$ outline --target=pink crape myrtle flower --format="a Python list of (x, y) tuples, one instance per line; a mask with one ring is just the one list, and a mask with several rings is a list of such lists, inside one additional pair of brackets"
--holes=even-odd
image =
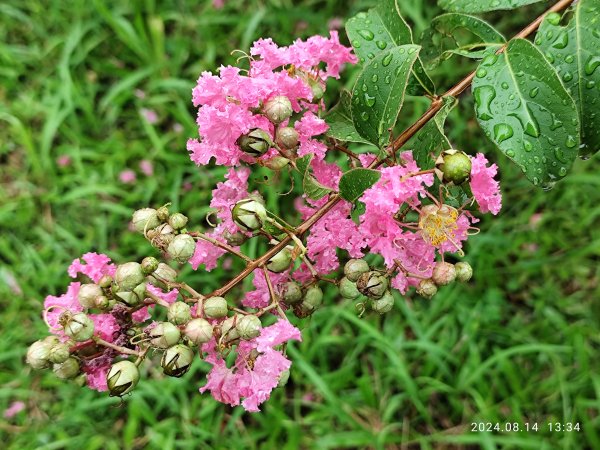
[(298, 155), (301, 156), (312, 154), (318, 159), (323, 159), (327, 150), (327, 146), (323, 143), (311, 138), (314, 136), (325, 133), (329, 128), (325, 121), (309, 111), (300, 120), (296, 122), (295, 127), (299, 134), (300, 145), (298, 149)]
[(122, 171), (119, 175), (119, 179), (122, 183), (127, 184), (132, 184), (136, 181), (137, 177), (134, 171), (129, 169)]
[[(78, 273), (81, 273), (89, 277), (94, 283), (98, 283), (102, 277), (106, 275), (113, 277), (116, 271), (116, 266), (111, 263), (111, 259), (106, 255), (93, 252), (89, 252), (74, 260), (68, 268), (69, 277), (76, 278)], [(85, 261), (82, 264), (81, 260)]]
[[(263, 308), (269, 305), (271, 302), (270, 294), (264, 273), (262, 269), (255, 269), (253, 283), (255, 290), (247, 292), (242, 302), (245, 307), (254, 308)], [(289, 275), (287, 271), (282, 273), (277, 273), (269, 272), (269, 277), (273, 285), (274, 291), (279, 292), (279, 286), (289, 280)]]
[(144, 175), (148, 176), (152, 176), (154, 173), (154, 168), (153, 163), (149, 160), (141, 160), (139, 164), (140, 169)]
[(158, 115), (155, 110), (144, 108), (142, 108), (141, 111), (142, 116), (151, 124), (156, 124), (158, 121)]
[(479, 206), (480, 211), (483, 213), (491, 212), (492, 214), (497, 215), (502, 207), (502, 199), (499, 187), (499, 183), (493, 178), (497, 173), (497, 167), (495, 163), (487, 167), (488, 161), (483, 154), (479, 153), (476, 156), (471, 158), (472, 163), (470, 183), (471, 190)]
[(56, 296), (48, 295), (45, 299), (44, 303), (45, 319), (50, 328), (50, 332), (60, 337), (66, 338), (58, 321), (60, 316), (63, 312), (68, 311), (74, 314), (83, 311), (83, 307), (78, 300), (78, 295), (81, 283), (77, 282), (71, 282), (66, 293), (60, 296)]
[(20, 401), (15, 401), (10, 404), (10, 406), (4, 411), (3, 415), (5, 419), (9, 419), (15, 416), (26, 408), (26, 406), (24, 402)]

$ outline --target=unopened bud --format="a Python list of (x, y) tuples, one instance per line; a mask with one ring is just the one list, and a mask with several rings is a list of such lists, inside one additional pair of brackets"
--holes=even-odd
[(36, 341), (29, 347), (27, 352), (26, 361), (32, 368), (37, 369), (43, 369), (48, 367), (50, 363), (49, 358), (52, 345), (51, 343), (43, 341)]
[(255, 157), (259, 157), (268, 151), (272, 147), (273, 143), (270, 134), (259, 128), (255, 128), (247, 134), (243, 135), (238, 139), (237, 143), (240, 147), (242, 151)]
[(141, 283), (144, 281), (144, 274), (141, 265), (136, 262), (127, 262), (129, 263), (122, 264), (118, 266), (115, 274), (114, 281), (118, 287), (118, 291), (131, 291)]
[(180, 234), (175, 236), (169, 245), (167, 251), (170, 256), (174, 259), (181, 264), (186, 263), (193, 255), (195, 251), (196, 244), (192, 236), (188, 234)]
[(136, 306), (141, 302), (140, 298), (135, 292), (131, 291), (130, 292), (126, 291), (122, 291), (116, 292), (114, 294), (117, 300), (131, 307)]
[(443, 152), (436, 160), (436, 173), (440, 180), (450, 184), (459, 185), (463, 183), (469, 179), (472, 165), (471, 160), (467, 154), (461, 151), (451, 149)]
[(254, 315), (245, 315), (237, 320), (236, 328), (239, 334), (241, 339), (245, 340), (249, 340), (257, 337), (260, 333), (262, 326), (260, 319)]
[(282, 147), (289, 150), (295, 149), (298, 145), (299, 141), (299, 133), (292, 127), (280, 127), (277, 131), (276, 136), (278, 144)]
[(346, 277), (349, 281), (356, 282), (360, 276), (364, 273), (369, 272), (370, 268), (367, 262), (361, 259), (351, 259), (345, 264), (344, 269), (344, 273)]
[(434, 267), (432, 274), (432, 279), (437, 286), (442, 286), (447, 285), (455, 281), (456, 277), (456, 270), (453, 264), (445, 262), (437, 262)]
[(177, 271), (164, 263), (159, 263), (158, 268), (152, 273), (161, 280), (169, 282), (175, 282), (177, 275)]
[(179, 340), (181, 336), (179, 328), (169, 322), (159, 322), (155, 327), (151, 329), (148, 335), (151, 339), (150, 342), (154, 347), (161, 348), (167, 348), (172, 346), (176, 344)]
[(372, 299), (377, 299), (382, 297), (387, 290), (389, 285), (388, 280), (383, 274), (375, 271), (372, 271), (361, 274), (357, 281), (357, 287), (360, 293)]
[(225, 319), (220, 325), (220, 329), (221, 341), (229, 343), (239, 339), (240, 337), (239, 333), (236, 327), (242, 316), (241, 314), (236, 314), (232, 316)]
[(107, 385), (109, 390), (110, 396), (122, 396), (133, 390), (139, 381), (140, 375), (138, 367), (132, 362), (127, 360), (123, 360), (113, 364), (107, 374)]
[(48, 358), (51, 363), (60, 364), (64, 362), (69, 358), (70, 354), (69, 345), (60, 342), (53, 345), (50, 350)]
[(390, 291), (386, 291), (381, 298), (372, 300), (371, 305), (372, 310), (380, 314), (388, 313), (393, 307), (394, 303), (394, 298)]
[(280, 156), (274, 156), (268, 160), (263, 163), (265, 167), (275, 171), (280, 171), (290, 163), (290, 159)]
[(292, 260), (292, 255), (290, 249), (286, 247), (272, 257), (267, 264), (267, 269), (273, 272), (279, 273), (284, 271), (289, 268)]
[(339, 286), (340, 295), (344, 298), (352, 300), (356, 299), (360, 294), (358, 290), (355, 282), (350, 281), (347, 277), (343, 277), (340, 281)]
[(99, 281), (98, 284), (100, 287), (105, 289), (110, 287), (113, 281), (113, 279), (112, 277), (108, 275), (104, 275)]
[(144, 208), (142, 209), (136, 210), (133, 214), (132, 220), (134, 227), (139, 233), (143, 233), (155, 228), (160, 225), (160, 221), (157, 214), (157, 210), (150, 208)]
[(188, 219), (184, 214), (180, 213), (174, 213), (169, 217), (168, 222), (171, 227), (176, 230), (179, 230), (185, 227), (188, 222)]
[(247, 237), (247, 236), (240, 232), (231, 233), (228, 231), (223, 232), (223, 236), (228, 244), (232, 246), (240, 246), (246, 242), (248, 238)]
[(174, 377), (180, 377), (186, 373), (190, 368), (194, 357), (194, 353), (188, 346), (181, 344), (177, 344), (167, 349), (163, 354), (161, 361), (161, 365), (165, 374)]
[(311, 88), (313, 96), (313, 102), (318, 101), (319, 101), (323, 98), (325, 91), (325, 86), (323, 82), (319, 79), (320, 80), (314, 80), (316, 79), (309, 78), (309, 84)]
[(255, 231), (261, 229), (267, 218), (267, 213), (263, 204), (253, 199), (245, 199), (236, 203), (232, 211), (232, 217), (237, 226), (241, 228), (244, 231)]
[(148, 275), (152, 273), (158, 268), (159, 262), (157, 258), (153, 257), (146, 257), (142, 260), (141, 265), (142, 271), (144, 275)]
[(305, 293), (304, 298), (300, 306), (304, 312), (311, 313), (319, 307), (320, 307), (323, 301), (323, 293), (321, 289), (318, 285), (314, 285), (307, 288)]
[(212, 338), (213, 334), (213, 326), (206, 320), (201, 318), (197, 318), (188, 322), (184, 330), (184, 335), (195, 345), (199, 346), (207, 342)]
[(296, 304), (302, 301), (303, 297), (302, 289), (297, 283), (293, 281), (288, 282), (284, 283), (281, 289), (281, 293), (283, 301), (287, 304), (290, 305)]
[(222, 318), (226, 316), (228, 312), (228, 308), (227, 301), (222, 297), (212, 297), (205, 300), (203, 306), (205, 316), (212, 319), (217, 319)]
[(106, 310), (108, 310), (110, 305), (110, 301), (109, 300), (105, 295), (101, 295), (95, 299), (95, 307), (99, 309)]
[(457, 280), (461, 282), (466, 282), (470, 280), (473, 274), (473, 270), (470, 264), (466, 262), (458, 262), (455, 266)]
[(58, 378), (63, 379), (68, 379), (75, 378), (80, 372), (80, 367), (79, 363), (77, 359), (73, 357), (69, 357), (61, 363), (53, 365), (53, 371)]
[(421, 280), (417, 288), (417, 294), (428, 299), (433, 297), (437, 293), (438, 289), (436, 284), (430, 279)]
[(176, 325), (180, 325), (185, 324), (191, 320), (191, 313), (189, 305), (181, 301), (176, 301), (169, 306), (167, 313), (168, 321)]
[(71, 316), (70, 316), (63, 321), (67, 322), (63, 326), (63, 332), (77, 342), (82, 342), (91, 338), (94, 332), (94, 323), (85, 313), (77, 313)]
[(165, 222), (166, 222), (169, 216), (169, 210), (167, 205), (165, 205), (157, 209), (157, 216), (160, 221)]
[(264, 113), (267, 118), (273, 123), (277, 125), (281, 123), (287, 119), (292, 116), (293, 110), (292, 105), (288, 97), (284, 96), (276, 96), (267, 101), (264, 107)]
[(77, 295), (79, 303), (85, 308), (94, 308), (96, 305), (96, 298), (103, 295), (102, 289), (99, 285), (88, 283), (90, 284), (82, 284)]

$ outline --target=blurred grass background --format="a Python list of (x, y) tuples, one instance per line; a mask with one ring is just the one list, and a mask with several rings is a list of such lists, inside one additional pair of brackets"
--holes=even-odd
[[(231, 49), (247, 50), (254, 39), (270, 36), (282, 44), (314, 34), (327, 34), (330, 19), (347, 17), (376, 3), (368, 0), (229, 0), (223, 10), (215, 10), (209, 2), (9, 0), (0, 5), (0, 413), (15, 401), (25, 401), (26, 409), (12, 418), (0, 418), (0, 442), (13, 449), (222, 448), (226, 449), (451, 448), (513, 448), (517, 449), (600, 448), (600, 369), (599, 350), (600, 158), (577, 162), (571, 175), (548, 193), (534, 188), (486, 140), (474, 122), (471, 95), (463, 95), (460, 107), (451, 114), (447, 129), (456, 146), (471, 152), (481, 151), (500, 165), (505, 207), (500, 216), (482, 221), (482, 232), (468, 241), (467, 258), (476, 269), (473, 283), (445, 288), (431, 301), (408, 295), (387, 316), (358, 319), (353, 305), (328, 292), (328, 305), (304, 323), (303, 342), (291, 347), (292, 373), (286, 388), (277, 390), (259, 415), (224, 406), (197, 392), (208, 367), (199, 360), (183, 379), (164, 379), (156, 366), (150, 367), (135, 392), (123, 402), (56, 379), (50, 372), (33, 372), (23, 362), (27, 346), (47, 333), (40, 316), (44, 295), (62, 293), (69, 281), (65, 270), (73, 258), (87, 251), (105, 252), (119, 262), (154, 254), (142, 238), (126, 230), (132, 209), (171, 202), (195, 223), (204, 224), (211, 191), (225, 171), (195, 167), (185, 152), (186, 138), (196, 136), (190, 93), (199, 72), (235, 62)], [(511, 13), (487, 15), (508, 37), (548, 5), (536, 5)], [(404, 15), (414, 26), (417, 37), (438, 10), (433, 1), (401, 1)], [(471, 422), (539, 422), (539, 433), (471, 433)], [(235, 267), (206, 273), (183, 270), (186, 277), (206, 293), (230, 278)], [(453, 59), (432, 74), (442, 91), (473, 67), (471, 62)], [(547, 432), (547, 422), (580, 422), (581, 432)], [(408, 125), (424, 107), (418, 100), (401, 114), (402, 125)], [(118, 174), (128, 168), (138, 173), (136, 184), (120, 183)], [(141, 160), (152, 160), (156, 175), (146, 178), (138, 167)], [(356, 71), (349, 70), (337, 84), (350, 86)], [(272, 180), (262, 190), (288, 190)], [(67, 155), (71, 163), (61, 168), (58, 157)], [(147, 120), (145, 110), (155, 111), (157, 120)], [(246, 250), (251, 254), (261, 250), (251, 243)]]

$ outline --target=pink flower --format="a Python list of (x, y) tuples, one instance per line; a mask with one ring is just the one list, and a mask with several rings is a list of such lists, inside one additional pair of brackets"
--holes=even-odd
[(5, 419), (9, 419), (15, 416), (20, 412), (24, 410), (26, 406), (24, 402), (20, 401), (15, 401), (11, 403), (9, 407), (5, 410), (3, 415)]
[[(107, 256), (103, 254), (98, 254), (93, 252), (89, 252), (74, 260), (68, 268), (69, 277), (76, 278), (78, 273), (81, 273), (89, 277), (94, 283), (98, 283), (103, 276), (108, 275), (113, 277), (116, 271), (116, 266), (111, 263), (111, 259)], [(80, 262), (83, 258), (84, 263)]]
[(45, 318), (50, 328), (50, 332), (59, 336), (64, 336), (62, 328), (58, 322), (59, 317), (63, 312), (68, 311), (72, 313), (75, 313), (83, 311), (83, 307), (78, 300), (78, 294), (81, 284), (77, 282), (71, 282), (66, 293), (58, 297), (50, 295), (46, 297), (44, 302)]
[(112, 314), (90, 314), (89, 317), (94, 323), (94, 335), (98, 336), (102, 339), (109, 342), (113, 342), (118, 336), (120, 331), (120, 327), (117, 322), (115, 318)]
[(212, 192), (212, 198), (209, 206), (217, 210), (217, 216), (221, 221), (224, 230), (234, 233), (240, 231), (232, 219), (231, 211), (235, 204), (248, 196), (248, 179), (251, 172), (249, 168), (241, 168), (237, 170), (231, 168), (225, 176), (227, 181), (218, 183), (216, 187)]
[[(189, 262), (194, 270), (197, 270), (200, 265), (204, 265), (206, 271), (210, 271), (216, 267), (218, 261), (226, 252), (226, 251), (207, 241), (199, 239), (196, 244), (195, 251)], [(221, 237), (222, 228), (220, 224), (213, 233), (205, 233), (209, 236), (221, 242), (225, 242), (225, 239)]]
[(154, 168), (152, 162), (148, 160), (141, 160), (139, 164), (140, 169), (144, 175), (148, 176), (152, 176), (154, 172)]
[(497, 167), (495, 163), (487, 167), (488, 162), (483, 154), (479, 153), (472, 159), (471, 177), (470, 184), (472, 192), (477, 202), (482, 213), (490, 212), (495, 215), (500, 211), (502, 204), (502, 200), (498, 182), (493, 178), (497, 172)]
[(325, 144), (311, 138), (314, 136), (325, 133), (329, 128), (325, 121), (319, 118), (314, 114), (308, 111), (300, 120), (295, 123), (295, 128), (299, 134), (300, 145), (298, 151), (298, 156), (304, 156), (308, 154), (314, 154), (317, 159), (324, 159), (327, 148)]
[(219, 9), (223, 8), (225, 4), (225, 0), (213, 0), (212, 2), (213, 6), (215, 9)]
[[(270, 294), (264, 273), (262, 269), (255, 269), (253, 283), (255, 290), (247, 292), (242, 302), (245, 307), (254, 308), (262, 308), (268, 306), (271, 302)], [(289, 276), (287, 272), (277, 273), (269, 272), (269, 276), (274, 288), (275, 292), (279, 292), (279, 286), (288, 280)]]
[(81, 368), (86, 375), (87, 386), (91, 389), (103, 392), (108, 390), (106, 376), (111, 367), (113, 358), (108, 355), (104, 354), (91, 360), (83, 360)]
[(127, 184), (131, 184), (135, 182), (137, 177), (134, 171), (128, 169), (123, 171), (119, 174), (119, 180), (123, 183)]
[(157, 113), (153, 110), (152, 109), (142, 108), (141, 111), (142, 116), (151, 124), (156, 124), (158, 121), (158, 117)]
[(68, 166), (71, 165), (72, 161), (71, 157), (69, 155), (63, 154), (58, 157), (57, 160), (56, 160), (59, 167), (63, 167), (63, 168)]

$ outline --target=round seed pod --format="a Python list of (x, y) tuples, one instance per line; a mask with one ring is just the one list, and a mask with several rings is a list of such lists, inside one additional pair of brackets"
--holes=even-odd
[(137, 210), (133, 213), (132, 220), (134, 227), (139, 233), (143, 233), (155, 228), (161, 223), (157, 215), (157, 211), (152, 208), (145, 208)]
[(298, 146), (299, 140), (299, 133), (292, 127), (281, 127), (277, 130), (276, 137), (277, 141), (280, 146), (286, 149), (290, 150), (294, 149)]
[(272, 123), (277, 125), (281, 123), (287, 119), (292, 116), (293, 110), (292, 105), (288, 97), (284, 96), (276, 96), (273, 97), (265, 103), (263, 111), (265, 115)]
[(144, 275), (148, 275), (152, 273), (158, 269), (159, 263), (158, 259), (154, 257), (146, 257), (142, 260), (141, 265), (142, 271)]
[(388, 313), (393, 307), (394, 303), (394, 298), (390, 291), (386, 291), (381, 298), (372, 300), (371, 305), (372, 310), (380, 314)]
[(107, 384), (110, 396), (122, 396), (132, 391), (139, 381), (140, 375), (138, 367), (132, 362), (127, 360), (123, 360), (113, 364), (107, 374)]
[(180, 234), (175, 236), (169, 245), (167, 250), (168, 254), (180, 264), (185, 264), (193, 255), (195, 251), (196, 245), (195, 240), (188, 234)]
[(267, 269), (273, 272), (280, 273), (288, 269), (292, 261), (292, 257), (291, 250), (286, 247), (272, 257), (267, 264)]
[(443, 182), (456, 185), (460, 185), (469, 179), (472, 165), (471, 160), (467, 154), (461, 151), (451, 149), (443, 152), (436, 161), (436, 172), (438, 176)]
[(360, 293), (372, 299), (377, 299), (382, 297), (387, 290), (389, 285), (388, 280), (384, 275), (375, 271), (371, 271), (362, 274), (357, 281), (357, 287)]
[(343, 277), (340, 281), (339, 286), (340, 295), (344, 298), (352, 300), (356, 299), (360, 294), (358, 290), (355, 282), (350, 281), (347, 277)]
[(49, 360), (50, 352), (52, 347), (51, 343), (43, 341), (36, 341), (29, 347), (27, 353), (26, 358), (26, 362), (34, 369), (43, 369), (49, 367), (50, 362)]
[(456, 277), (456, 270), (453, 264), (445, 262), (437, 262), (434, 267), (432, 274), (432, 279), (434, 283), (438, 286), (442, 286), (447, 285), (455, 281)]
[(436, 284), (430, 279), (424, 279), (426, 280), (421, 280), (419, 284), (416, 292), (421, 296), (429, 299), (433, 297), (437, 293), (438, 289)]
[(213, 326), (209, 322), (204, 319), (200, 318), (196, 318), (188, 322), (184, 330), (184, 335), (191, 342), (195, 345), (199, 346), (207, 342), (212, 338), (213, 334)]
[(101, 288), (105, 289), (109, 288), (112, 284), (113, 283), (113, 279), (112, 277), (108, 275), (104, 275), (99, 281), (98, 284)]
[(287, 304), (290, 305), (296, 304), (301, 302), (303, 298), (302, 290), (298, 283), (292, 281), (284, 283), (281, 289), (281, 293), (283, 301)]
[(244, 315), (237, 321), (236, 325), (236, 329), (238, 332), (241, 339), (245, 340), (249, 340), (257, 337), (260, 333), (262, 326), (260, 319), (254, 315)]
[(228, 244), (234, 246), (240, 246), (245, 243), (248, 239), (248, 237), (242, 233), (241, 232), (231, 233), (227, 231), (225, 231), (223, 235), (223, 236)]
[(95, 324), (85, 313), (76, 313), (67, 320), (64, 326), (63, 330), (66, 335), (78, 342), (82, 342), (89, 339), (93, 336)]
[(239, 333), (236, 327), (242, 316), (241, 314), (236, 314), (227, 318), (221, 323), (220, 330), (220, 340), (224, 342), (232, 342), (239, 339), (240, 337)]
[(159, 322), (155, 327), (151, 329), (148, 335), (151, 338), (150, 343), (155, 347), (164, 349), (172, 346), (176, 344), (179, 340), (181, 336), (180, 330), (176, 326), (169, 322)]
[(267, 213), (263, 204), (256, 200), (248, 198), (237, 202), (232, 210), (232, 217), (237, 226), (244, 231), (250, 232), (251, 231), (255, 231), (261, 229), (267, 218)]
[(360, 276), (364, 273), (369, 272), (370, 268), (367, 262), (361, 259), (351, 259), (345, 264), (344, 269), (344, 273), (346, 277), (349, 281), (356, 282)]
[(64, 363), (70, 356), (70, 349), (68, 345), (60, 342), (53, 345), (50, 350), (48, 358), (50, 362), (57, 364)]
[(168, 222), (171, 227), (175, 230), (179, 230), (185, 227), (188, 222), (188, 218), (184, 215), (180, 213), (174, 213), (169, 217)]
[(114, 277), (114, 281), (119, 291), (124, 291), (128, 292), (132, 290), (144, 281), (144, 274), (141, 265), (136, 262), (127, 262), (129, 263), (122, 264), (118, 266)]
[(222, 297), (212, 297), (204, 300), (204, 314), (209, 318), (214, 319), (218, 319), (222, 318), (226, 316), (228, 312), (228, 308), (227, 301)]
[(473, 270), (470, 264), (466, 262), (458, 262), (455, 266), (457, 280), (461, 282), (467, 282), (471, 279), (473, 274)]
[(168, 205), (165, 205), (157, 209), (157, 215), (158, 219), (162, 222), (166, 222), (169, 216), (169, 212)]
[(258, 157), (264, 154), (272, 147), (273, 143), (270, 135), (266, 131), (256, 127), (247, 134), (241, 136), (237, 141), (237, 143), (242, 151), (254, 157)]
[(77, 295), (79, 303), (85, 308), (92, 308), (96, 306), (96, 298), (103, 295), (102, 287), (92, 283), (87, 284), (82, 284)]
[(323, 292), (318, 285), (312, 285), (306, 289), (302, 303), (300, 305), (301, 310), (306, 313), (311, 313), (315, 310), (322, 305), (323, 299)]
[(169, 306), (167, 313), (167, 317), (170, 322), (176, 325), (180, 325), (188, 323), (192, 319), (191, 313), (191, 309), (189, 305), (181, 301), (176, 301)]
[(63, 379), (71, 379), (76, 377), (80, 372), (80, 367), (79, 363), (77, 359), (73, 357), (68, 357), (65, 361), (59, 364), (54, 364), (53, 371), (58, 378)]
[(166, 375), (174, 377), (182, 377), (190, 368), (194, 358), (194, 352), (188, 346), (181, 344), (177, 344), (167, 349), (163, 354), (161, 361), (161, 366), (163, 367), (163, 371)]

